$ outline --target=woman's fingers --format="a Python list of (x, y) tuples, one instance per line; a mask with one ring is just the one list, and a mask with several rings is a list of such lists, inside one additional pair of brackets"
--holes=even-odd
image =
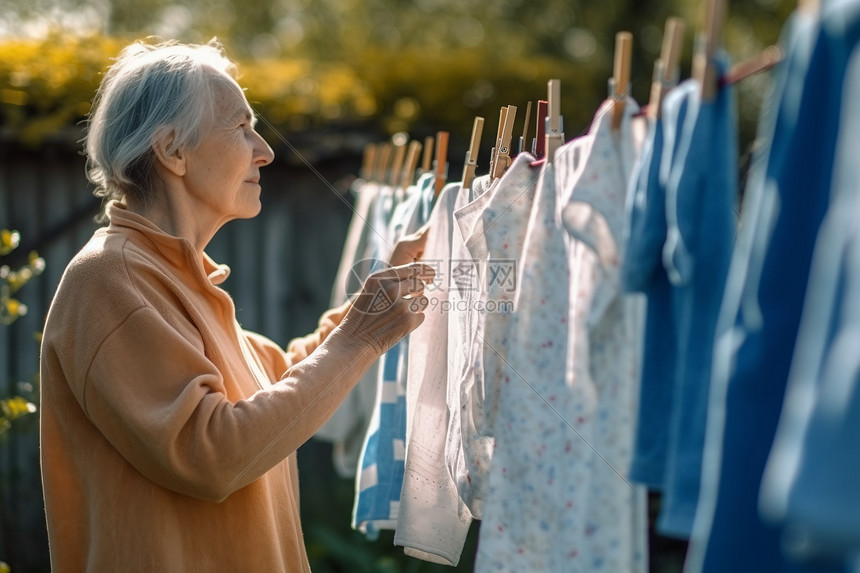
[(423, 314), (429, 305), (429, 301), (428, 297), (421, 295), (409, 299), (409, 309), (411, 313), (418, 314)]
[(404, 236), (395, 245), (389, 260), (389, 264), (393, 266), (398, 266), (420, 260), (423, 254), (429, 233), (429, 226), (425, 226), (414, 233)]
[(402, 300), (422, 296), (427, 284), (432, 282), (435, 277), (435, 271), (431, 266), (421, 263), (411, 263), (404, 265), (393, 267), (376, 272), (368, 278), (356, 304), (360, 310), (373, 313), (385, 312), (392, 306)]
[(371, 274), (369, 278), (389, 279), (404, 280), (418, 278), (430, 282), (435, 276), (435, 271), (432, 266), (418, 262), (412, 262), (402, 265), (389, 267)]

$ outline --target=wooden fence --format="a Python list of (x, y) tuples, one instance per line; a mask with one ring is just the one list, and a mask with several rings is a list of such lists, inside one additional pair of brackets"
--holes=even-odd
[[(328, 302), (347, 227), (352, 211), (348, 185), (360, 162), (355, 152), (324, 161), (315, 160), (313, 169), (294, 159), (280, 158), (262, 171), (263, 211), (255, 220), (229, 222), (215, 238), (206, 251), (217, 261), (228, 264), (233, 271), (224, 286), (232, 294), (241, 324), (285, 344), (289, 338), (311, 331)], [(84, 174), (84, 158), (67, 146), (46, 147), (38, 151), (26, 151), (9, 144), (0, 144), (0, 228), (18, 229), (22, 235), (20, 254), (36, 248), (46, 261), (46, 271), (21, 290), (18, 297), (30, 311), (9, 327), (0, 327), (0, 387), (17, 394), (20, 382), (32, 383), (38, 368), (38, 344), (34, 337), (40, 331), (48, 307), (65, 266), (98, 226), (92, 221), (99, 208)], [(46, 540), (39, 471), (37, 415), (18, 420), (0, 444), (0, 560), (12, 564), (14, 573), (48, 571)]]

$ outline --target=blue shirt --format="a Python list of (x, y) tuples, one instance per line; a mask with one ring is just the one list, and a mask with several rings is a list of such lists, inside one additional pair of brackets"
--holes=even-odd
[[(690, 537), (698, 501), (711, 372), (711, 362), (716, 326), (732, 249), (735, 226), (734, 205), (737, 193), (737, 140), (733, 90), (730, 86), (719, 89), (713, 101), (701, 101), (699, 84), (691, 80), (680, 85), (668, 96), (687, 98), (688, 106), (677, 154), (670, 173), (667, 188), (667, 239), (663, 252), (664, 265), (672, 285), (672, 304), (677, 340), (675, 383), (663, 504), (657, 526), (663, 534), (680, 537)], [(722, 70), (727, 68), (726, 58), (720, 57), (717, 62)]]
[(857, 488), (860, 471), (857, 454), (860, 437), (860, 399), (857, 395), (858, 362), (857, 358), (858, 286), (860, 275), (860, 238), (857, 231), (858, 195), (857, 133), (860, 128), (860, 112), (857, 108), (860, 67), (856, 55), (860, 29), (860, 2), (843, 0), (827, 4), (822, 14), (821, 26), (810, 63), (802, 109), (815, 117), (815, 131), (804, 125), (806, 158), (811, 155), (811, 168), (821, 176), (815, 194), (818, 219), (808, 222), (819, 225), (809, 273), (810, 278), (782, 412), (762, 486), (761, 504), (764, 515), (804, 538), (801, 557), (833, 558), (839, 565), (845, 556), (860, 549), (860, 527), (857, 522), (860, 500)]
[[(751, 172), (745, 198), (741, 231), (733, 259), (720, 319), (720, 334), (715, 351), (708, 446), (713, 455), (705, 464), (700, 510), (687, 564), (693, 571), (783, 571), (790, 566), (780, 547), (780, 528), (762, 521), (758, 513), (757, 500), (764, 464), (772, 442), (781, 405), (797, 326), (798, 310), (808, 273), (809, 249), (775, 241), (793, 241), (793, 230), (777, 225), (785, 234), (770, 236), (778, 210), (792, 206), (783, 199), (792, 199), (790, 188), (797, 168), (805, 168), (808, 149), (792, 142), (794, 134), (802, 138), (811, 134), (795, 131), (799, 118), (801, 92), (815, 30), (814, 19), (796, 15), (786, 26), (783, 44), (788, 55), (776, 71), (771, 102), (765, 102), (758, 132), (763, 144)], [(760, 273), (768, 250), (774, 250), (769, 275)], [(806, 189), (802, 203), (792, 205), (806, 212), (813, 194)], [(813, 207), (808, 223), (817, 227), (818, 209)], [(797, 229), (800, 237), (809, 237), (810, 230)], [(767, 300), (760, 293), (759, 288), (767, 288)], [(786, 153), (794, 155), (793, 160), (786, 160)]]
[(628, 193), (627, 225), (621, 271), (622, 286), (626, 292), (642, 292), (646, 298), (646, 312), (643, 341), (639, 404), (635, 442), (629, 478), (653, 489), (662, 489), (665, 472), (670, 426), (665, 422), (671, 417), (676, 351), (675, 323), (672, 319), (670, 282), (662, 263), (662, 252), (666, 238), (666, 206), (665, 189), (668, 169), (660, 170), (666, 154), (666, 163), (670, 164), (679, 138), (676, 133), (683, 124), (686, 111), (686, 98), (677, 98), (659, 120), (650, 120), (648, 134), (631, 180), (631, 188)]

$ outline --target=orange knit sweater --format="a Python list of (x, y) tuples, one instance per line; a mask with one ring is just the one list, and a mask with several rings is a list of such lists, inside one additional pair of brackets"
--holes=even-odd
[(315, 334), (293, 341), (286, 352), (266, 338), (240, 329), (230, 297), (219, 286), (230, 270), (195, 252), (189, 242), (163, 233), (150, 222), (115, 203), (108, 206), (110, 225), (99, 230), (67, 267), (48, 314), (43, 337), (41, 363), (41, 461), (53, 572), (151, 572), (244, 571), (251, 572), (310, 571), (300, 527), (295, 450), (323, 424), (376, 357), (337, 342), (344, 336), (337, 327), (348, 307), (328, 311)]

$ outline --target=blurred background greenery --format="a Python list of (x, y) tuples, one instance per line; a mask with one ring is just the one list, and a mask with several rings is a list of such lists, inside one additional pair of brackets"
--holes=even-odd
[[(0, 0), (0, 163), (16, 161), (19, 152), (76, 155), (90, 101), (110, 58), (131, 40), (152, 36), (200, 43), (217, 36), (238, 63), (249, 99), (264, 120), (259, 127), (283, 162), (301, 166), (306, 160), (327, 177), (357, 172), (362, 145), (404, 132), (418, 141), (441, 130), (451, 132), (450, 174), (458, 174), (475, 115), (487, 118), (479, 164), (485, 171), (500, 106), (513, 104), (523, 111), (527, 102), (546, 98), (546, 80), (560, 78), (566, 137), (570, 139), (586, 131), (601, 100), (607, 96), (607, 80), (611, 76), (615, 33), (624, 30), (634, 35), (631, 93), (640, 104), (647, 103), (654, 61), (659, 54), (666, 18), (679, 15), (687, 24), (682, 63), (682, 79), (689, 76), (694, 34), (702, 27), (705, 0), (562, 0), (489, 2), (472, 0), (182, 0)], [(349, 528), (354, 482), (334, 476), (328, 445), (311, 440), (300, 452), (302, 503), (308, 549), (314, 571), (418, 572), (452, 570), (404, 557), (389, 534), (373, 542)], [(746, 0), (730, 3), (724, 38), (726, 48), (734, 62), (748, 59), (776, 40), (795, 3), (787, 0)], [(769, 76), (761, 73), (737, 86), (740, 151), (750, 148)], [(25, 535), (37, 538), (33, 545), (44, 548), (44, 530), (20, 531), (43, 521), (2, 513), (0, 560)], [(654, 571), (679, 571), (683, 547), (657, 539)], [(340, 205), (330, 191), (343, 192), (348, 183), (335, 181), (300, 199), (305, 207), (323, 209), (323, 203)], [(15, 572), (47, 570), (45, 555), (20, 559)], [(17, 227), (10, 197), (0, 201), (0, 226)], [(470, 535), (459, 571), (471, 571), (478, 527)], [(339, 253), (329, 252), (322, 264), (321, 283), (332, 278)], [(0, 478), (8, 474), (38, 475), (38, 468), (0, 467)], [(35, 415), (18, 422), (18, 432), (36, 434)], [(335, 220), (341, 238), (350, 214), (343, 208)], [(328, 293), (316, 294), (309, 314), (321, 311)], [(338, 169), (320, 168), (320, 164), (340, 161)], [(58, 273), (64, 261), (48, 261)], [(297, 329), (314, 326), (300, 321)]]
[[(601, 99), (607, 96), (607, 80), (611, 74), (615, 32), (626, 30), (634, 34), (632, 93), (639, 103), (646, 103), (654, 59), (659, 55), (664, 23), (669, 16), (680, 16), (688, 23), (682, 68), (688, 76), (694, 35), (701, 26), (704, 0), (613, 0), (594, 2), (564, 0), (483, 2), (475, 0), (313, 0), (186, 0), (180, 3), (169, 0), (0, 0), (0, 123), (4, 134), (32, 145), (83, 118), (102, 69), (127, 40), (150, 36), (200, 42), (217, 35), (240, 65), (249, 97), (280, 132), (287, 135), (335, 123), (358, 123), (388, 135), (404, 130), (419, 138), (446, 129), (453, 137), (467, 139), (475, 114), (493, 123), (501, 106), (546, 98), (546, 80), (555, 77), (562, 80), (563, 113), (568, 138), (586, 130)], [(730, 5), (724, 43), (735, 61), (747, 59), (775, 41), (794, 3), (786, 0), (747, 0)], [(743, 141), (751, 140), (765, 80), (757, 76), (739, 86), (740, 119)]]

